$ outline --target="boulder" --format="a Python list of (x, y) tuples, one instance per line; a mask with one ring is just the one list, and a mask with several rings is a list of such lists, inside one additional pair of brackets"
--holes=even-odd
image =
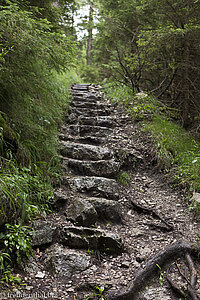
[(116, 181), (117, 180), (100, 177), (88, 176), (79, 176), (75, 177), (64, 177), (63, 180), (63, 184), (65, 184), (69, 185), (72, 190), (83, 193), (87, 193), (91, 196), (97, 197), (101, 197), (116, 200), (119, 198), (118, 191), (118, 185)]
[(57, 208), (59, 208), (63, 206), (68, 202), (68, 198), (67, 193), (62, 189), (60, 188), (54, 191), (54, 198), (55, 199), (51, 200), (51, 205), (52, 205)]
[(60, 143), (61, 147), (61, 154), (66, 157), (81, 160), (96, 160), (94, 161), (101, 160), (105, 160), (109, 159), (113, 156), (113, 152), (109, 149), (106, 147), (97, 146), (85, 144), (82, 144), (70, 142), (61, 141)]
[(98, 218), (101, 220), (106, 221), (110, 221), (114, 223), (118, 223), (121, 222), (121, 207), (119, 203), (115, 201), (102, 198), (88, 198), (88, 200), (94, 207), (98, 215)]
[(120, 163), (115, 161), (114, 159), (108, 160), (88, 161), (82, 161), (73, 159), (63, 158), (62, 161), (62, 166), (64, 170), (68, 173), (70, 170), (74, 174), (81, 175), (107, 177), (111, 178), (116, 177), (119, 172), (120, 168)]
[(57, 229), (53, 222), (42, 220), (38, 220), (33, 223), (34, 234), (33, 235), (33, 240), (32, 245), (35, 246), (39, 246), (52, 243), (56, 229)]
[(73, 201), (67, 208), (65, 214), (67, 219), (73, 222), (74, 224), (84, 226), (90, 226), (95, 224), (97, 220), (97, 213), (93, 205), (89, 202), (85, 200), (81, 199), (73, 199)]
[(66, 226), (61, 230), (60, 235), (60, 239), (63, 245), (67, 245), (68, 247), (80, 249), (87, 249), (96, 250), (107, 253), (108, 254), (118, 254), (122, 252), (124, 248), (123, 242), (122, 242), (121, 238), (118, 237), (111, 233), (108, 233), (103, 230), (93, 228), (77, 227), (70, 227)]
[(84, 271), (91, 266), (91, 261), (90, 263), (91, 258), (88, 254), (74, 251), (75, 250), (68, 249), (58, 244), (55, 244), (46, 250), (47, 258), (45, 261), (45, 263), (48, 268), (55, 276), (60, 277), (69, 277), (74, 274)]

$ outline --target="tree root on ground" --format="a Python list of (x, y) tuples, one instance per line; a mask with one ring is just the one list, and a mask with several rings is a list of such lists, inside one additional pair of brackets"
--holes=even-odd
[[(168, 247), (162, 250), (155, 255), (147, 261), (146, 265), (138, 271), (136, 272), (135, 277), (130, 287), (127, 291), (112, 291), (108, 293), (107, 298), (109, 300), (133, 300), (137, 298), (137, 295), (141, 289), (143, 289), (147, 283), (154, 275), (158, 274), (159, 269), (163, 267), (176, 259), (188, 254), (196, 255), (200, 252), (200, 248), (194, 247), (191, 245), (181, 241), (174, 243)], [(191, 296), (190, 290), (195, 293), (195, 289), (190, 285), (188, 285), (188, 292)], [(196, 298), (191, 299), (199, 299), (197, 295), (195, 294)], [(194, 274), (194, 269), (191, 263), (192, 269)], [(192, 275), (192, 279), (195, 276)]]
[(172, 225), (170, 224), (156, 212), (153, 210), (149, 208), (145, 207), (142, 206), (132, 200), (131, 199), (131, 204), (134, 210), (140, 214), (142, 213), (144, 214), (151, 215), (152, 217), (161, 221), (166, 225), (166, 229), (168, 229), (165, 231), (172, 231), (174, 229)]

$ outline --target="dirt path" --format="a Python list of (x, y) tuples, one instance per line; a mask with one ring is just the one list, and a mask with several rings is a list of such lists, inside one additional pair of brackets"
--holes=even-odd
[[(123, 109), (112, 105), (106, 99), (102, 100), (98, 90), (94, 86), (84, 85), (75, 85), (72, 89), (74, 99), (71, 112), (60, 135), (61, 143), (61, 151), (64, 174), (61, 184), (56, 190), (56, 199), (54, 205), (57, 212), (46, 219), (35, 222), (36, 236), (34, 240), (34, 257), (25, 268), (26, 273), (23, 282), (27, 284), (21, 291), (15, 289), (12, 293), (26, 293), (28, 299), (56, 299), (85, 300), (92, 294), (96, 287), (104, 287), (106, 299), (139, 299), (144, 300), (197, 299), (200, 294), (200, 277), (198, 261), (193, 259), (198, 275), (197, 283), (192, 288), (194, 295), (189, 292), (188, 298), (183, 298), (179, 292), (173, 292), (172, 285), (166, 280), (167, 275), (183, 289), (187, 288), (191, 273), (183, 251), (178, 250), (164, 260), (163, 266), (158, 264), (157, 269), (157, 276), (151, 276), (143, 277), (142, 285), (143, 289), (138, 289), (139, 293), (129, 296), (122, 293), (129, 290), (136, 275), (148, 264), (150, 258), (163, 251), (175, 243), (180, 242), (198, 246), (199, 223), (188, 209), (185, 203), (184, 195), (173, 191), (168, 184), (162, 173), (154, 170), (151, 161), (151, 153), (152, 145), (140, 132), (137, 124), (133, 124), (130, 118)], [(2, 295), (2, 299), (9, 299), (8, 295)], [(115, 296), (110, 295), (112, 291), (116, 291)], [(89, 299), (101, 299), (96, 297)], [(116, 297), (120, 294), (121, 298)], [(170, 264), (166, 265), (171, 260)]]

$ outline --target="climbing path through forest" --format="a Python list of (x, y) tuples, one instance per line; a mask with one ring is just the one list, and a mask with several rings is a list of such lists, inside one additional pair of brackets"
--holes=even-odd
[[(128, 299), (157, 300), (184, 299), (184, 288), (188, 289), (188, 299), (199, 299), (200, 293), (200, 279), (199, 266), (197, 262), (199, 224), (193, 213), (188, 211), (183, 195), (171, 189), (163, 175), (155, 167), (155, 161), (152, 161), (152, 146), (149, 140), (139, 130), (137, 123), (133, 123), (129, 115), (120, 107), (115, 106), (105, 99), (97, 86), (92, 85), (74, 84), (71, 89), (73, 97), (70, 114), (66, 116), (66, 123), (62, 126), (60, 136), (60, 150), (63, 169), (63, 177), (55, 192), (55, 201), (53, 205), (56, 212), (45, 219), (35, 221), (34, 255), (24, 268), (26, 274), (25, 281), (28, 285), (24, 289), (30, 293), (40, 292), (40, 299), (43, 292), (50, 299), (86, 300), (89, 296), (93, 294), (96, 287), (104, 287), (106, 299)], [(157, 270), (156, 276), (152, 275)]]

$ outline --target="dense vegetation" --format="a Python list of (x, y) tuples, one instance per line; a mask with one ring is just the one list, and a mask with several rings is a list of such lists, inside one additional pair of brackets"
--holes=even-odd
[(200, 20), (199, 22), (200, 8), (200, 1), (183, 0), (164, 0), (158, 1), (132, 0), (122, 1), (105, 0), (101, 1), (91, 1), (99, 10), (99, 21), (97, 25), (98, 31), (97, 35), (93, 37), (93, 51), (92, 56), (93, 64), (96, 65), (95, 72), (98, 68), (101, 79), (113, 79), (123, 83), (131, 87), (134, 92), (143, 90), (155, 95), (170, 106), (180, 110), (179, 118), (182, 125), (187, 128), (194, 128), (198, 131), (200, 105), (199, 104), (199, 94), (200, 92), (198, 84), (200, 76), (200, 67), (199, 63), (200, 49), (199, 41), (200, 29)]
[[(105, 92), (118, 103), (124, 103), (135, 120), (140, 121), (141, 129), (151, 132), (156, 147), (159, 167), (166, 171), (173, 170), (176, 181), (181, 183), (193, 190), (200, 191), (199, 176), (200, 171), (199, 164), (200, 149), (199, 138), (200, 108), (199, 97), (200, 91), (198, 83), (200, 79), (200, 67), (199, 63), (200, 51), (199, 37), (200, 33), (200, 1), (182, 0), (171, 1), (167, 0), (156, 1), (136, 0), (119, 1), (107, 0), (94, 0), (89, 2), (91, 6), (97, 9), (92, 15), (98, 12), (97, 33), (93, 35), (93, 40), (91, 57), (92, 65), (87, 66), (86, 74), (90, 80), (96, 76), (97, 81), (101, 78)], [(134, 97), (135, 93), (145, 91), (148, 97)], [(88, 26), (92, 26), (90, 22), (88, 17)]]
[(31, 250), (31, 241), (30, 228), (24, 226), (26, 222), (39, 214), (46, 214), (51, 210), (50, 203), (53, 197), (53, 183), (59, 173), (58, 147), (57, 134), (70, 100), (68, 90), (71, 83), (77, 80), (76, 74), (70, 71), (76, 61), (76, 41), (74, 41), (72, 22), (72, 14), (75, 7), (74, 1), (59, 1), (55, 4), (50, 0), (40, 1), (32, 0), (28, 1), (20, 0), (0, 0), (0, 7), (0, 132), (0, 191), (1, 195), (0, 212), (0, 225), (5, 234), (1, 234), (0, 239), (1, 248), (0, 255), (0, 271), (3, 279), (7, 281), (13, 279), (10, 273), (11, 257), (19, 263), (22, 256), (28, 255)]

